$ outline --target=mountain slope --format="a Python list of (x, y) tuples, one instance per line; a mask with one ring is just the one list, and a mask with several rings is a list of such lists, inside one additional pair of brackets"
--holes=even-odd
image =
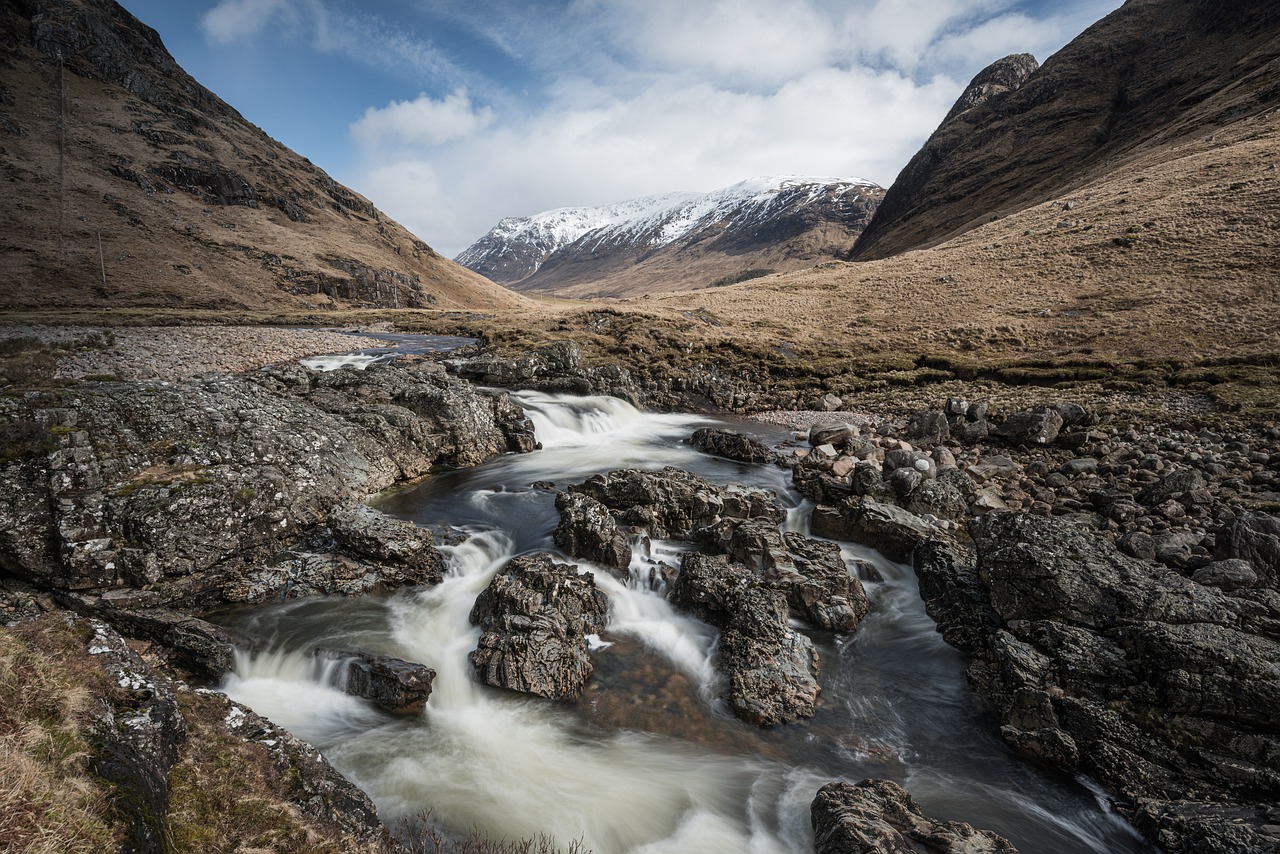
[[(1259, 114), (1280, 103), (1280, 7), (1271, 0), (1132, 0), (1094, 25), (1035, 70), (1020, 62), (1030, 57), (1009, 57), (980, 74), (962, 99), (897, 178), (873, 220), (860, 237), (851, 257), (857, 261), (881, 258), (938, 243), (987, 221), (1064, 194), (1109, 174), (1136, 158), (1179, 139), (1206, 133), (1242, 117)], [(986, 92), (980, 91), (993, 74), (1004, 78)]]
[(471, 307), (493, 308), (523, 304), (523, 299), (442, 257), (371, 204), (256, 128), (178, 67), (156, 33), (112, 0), (0, 0), (0, 169), (6, 188), (0, 202), (0, 308), (75, 306), (123, 306), (297, 308), (345, 305)]
[(884, 190), (874, 184), (856, 179), (766, 177), (753, 179), (708, 194), (674, 193), (596, 207), (559, 209), (523, 218), (507, 218), (456, 259), (465, 266), (516, 289), (570, 296), (625, 296), (706, 287), (767, 268), (770, 272), (794, 270), (842, 256), (874, 211)]

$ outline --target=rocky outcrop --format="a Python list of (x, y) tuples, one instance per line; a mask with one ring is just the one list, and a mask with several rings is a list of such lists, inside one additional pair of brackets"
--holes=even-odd
[(934, 547), (921, 550), (917, 565), (922, 592), (946, 639), (975, 656), (968, 673), (978, 697), (999, 719), (1003, 738), (1025, 757), (1097, 779), (1143, 831), (1169, 851), (1270, 850), (1280, 843), (1276, 807), (1280, 778), (1274, 759), (1280, 749), (1280, 726), (1274, 713), (1280, 694), (1280, 600), (1272, 587), (1229, 592), (1201, 584), (1172, 570), (1128, 557), (1077, 524), (1023, 514), (995, 513), (976, 520), (971, 527), (977, 555)]
[(557, 563), (546, 553), (513, 557), (477, 598), (469, 619), (484, 632), (469, 658), (480, 681), (494, 686), (555, 699), (575, 699), (580, 696), (593, 669), (588, 656), (588, 635), (598, 634), (606, 624), (608, 600), (604, 592), (596, 588), (592, 573), (579, 573), (576, 566)]
[(813, 717), (819, 691), (817, 653), (808, 637), (788, 627), (787, 593), (764, 580), (760, 575), (722, 555), (712, 556), (690, 551), (682, 559), (680, 571), (671, 591), (671, 601), (721, 629), (717, 668), (728, 677), (728, 703), (736, 715), (749, 722), (768, 727)]
[(246, 377), (223, 377), (180, 383), (107, 383), (0, 403), (0, 418), (7, 426), (31, 424), (43, 440), (0, 468), (0, 568), (41, 588), (87, 592), (137, 590), (137, 604), (185, 606), (312, 592), (347, 592), (437, 581), (442, 567), (428, 534), (348, 502), (425, 472), (434, 464), (468, 465), (532, 446), (531, 426), (508, 396), (483, 393), (427, 364), (414, 367), (375, 366), (363, 372), (316, 373), (292, 364)]
[(555, 505), (560, 515), (560, 521), (553, 535), (554, 542), (571, 557), (591, 561), (619, 571), (625, 577), (632, 555), (629, 537), (623, 533), (605, 505), (586, 495), (572, 492), (557, 493)]
[(852, 260), (873, 260), (936, 244), (1009, 213), (1049, 200), (1108, 174), (1130, 158), (1217, 126), (1273, 109), (1280, 95), (1274, 84), (1277, 64), (1274, 47), (1280, 14), (1267, 0), (1244, 0), (1229, 7), (1200, 0), (1132, 0), (1086, 30), (1037, 69), (1033, 58), (1024, 54), (1004, 58), (978, 74), (940, 125), (899, 175), (855, 246)]
[(811, 821), (815, 833), (815, 854), (903, 854), (920, 851), (936, 854), (1017, 854), (1017, 849), (1006, 839), (990, 831), (976, 829), (967, 823), (934, 819), (925, 815), (907, 791), (895, 783), (883, 780), (865, 780), (855, 784), (840, 782), (829, 783), (821, 788), (811, 806)]

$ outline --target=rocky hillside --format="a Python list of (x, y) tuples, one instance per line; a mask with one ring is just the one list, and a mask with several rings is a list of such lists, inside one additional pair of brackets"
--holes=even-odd
[(1104, 177), (1124, 170), (1128, 164), (1179, 141), (1211, 136), (1228, 124), (1267, 112), (1280, 102), (1280, 6), (1266, 0), (1223, 3), (1212, 0), (1133, 0), (1091, 27), (1038, 68), (1028, 55), (1007, 57), (979, 74), (940, 126), (900, 174), (854, 249), (853, 260), (878, 259), (942, 242), (976, 226), (1042, 202), (1062, 197)]
[(112, 0), (0, 0), (0, 167), (6, 188), (0, 203), (0, 308), (67, 306), (125, 306), (285, 308), (353, 306), (490, 308), (520, 304), (520, 298), (445, 259), (361, 197), (258, 129), (178, 67), (156, 33)]
[(505, 219), (455, 260), (476, 272), (520, 290), (579, 297), (628, 296), (722, 285), (767, 273), (796, 270), (842, 256), (872, 216), (884, 191), (876, 185), (859, 179), (761, 177), (710, 193), (672, 193), (597, 207), (556, 209), (529, 217)]

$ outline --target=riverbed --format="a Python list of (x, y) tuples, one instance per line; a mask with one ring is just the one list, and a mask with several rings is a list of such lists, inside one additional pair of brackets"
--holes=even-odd
[[(465, 470), (443, 472), (373, 500), (383, 511), (438, 530), (450, 571), (441, 585), (379, 597), (298, 600), (220, 616), (269, 651), (243, 655), (223, 690), (322, 749), (335, 766), (369, 793), (388, 822), (423, 816), (447, 833), (481, 832), (498, 840), (552, 836), (561, 847), (576, 841), (594, 852), (789, 852), (813, 850), (808, 807), (820, 785), (835, 779), (887, 778), (904, 784), (929, 816), (967, 821), (1006, 836), (1025, 852), (1148, 851), (1149, 847), (1084, 782), (1042, 772), (1015, 758), (976, 709), (964, 677), (965, 657), (943, 643), (922, 606), (912, 570), (860, 545), (840, 544), (851, 571), (860, 571), (874, 608), (855, 635), (843, 637), (797, 625), (812, 637), (821, 654), (821, 701), (814, 719), (764, 731), (735, 719), (720, 698), (715, 629), (673, 609), (664, 596), (662, 565), (676, 566), (687, 544), (657, 541), (635, 547), (628, 583), (584, 561), (573, 561), (610, 595), (610, 620), (591, 652), (595, 673), (584, 697), (575, 703), (542, 700), (483, 686), (471, 679), (467, 657), (481, 634), (467, 619), (476, 596), (511, 555), (543, 550), (554, 552), (555, 491), (609, 469), (681, 467), (714, 481), (772, 488), (790, 509), (785, 526), (807, 534), (808, 507), (791, 488), (787, 469), (730, 462), (698, 453), (685, 441), (695, 428), (722, 423), (700, 415), (643, 413), (618, 399), (517, 393), (533, 421), (541, 449)], [(438, 672), (426, 711), (418, 718), (394, 718), (340, 691), (310, 653), (317, 646), (368, 649), (427, 664)], [(787, 440), (787, 430), (760, 424), (730, 425), (772, 444)]]

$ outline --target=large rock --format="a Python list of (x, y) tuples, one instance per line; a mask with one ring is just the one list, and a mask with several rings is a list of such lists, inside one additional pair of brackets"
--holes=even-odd
[(348, 500), (333, 507), (329, 514), (329, 526), (338, 551), (355, 558), (368, 560), (386, 566), (403, 567), (402, 583), (435, 584), (442, 579), (445, 569), (444, 559), (434, 547), (434, 540), (430, 531), (405, 520), (395, 519), (361, 502)]
[(976, 829), (967, 823), (934, 819), (925, 815), (908, 792), (896, 783), (883, 780), (864, 780), (856, 784), (834, 782), (823, 785), (811, 805), (811, 820), (814, 832), (816, 854), (909, 854), (914, 851), (932, 854), (1017, 854), (1017, 849), (1006, 839), (990, 831)]
[(1012, 444), (1032, 446), (1051, 444), (1057, 437), (1064, 424), (1063, 414), (1055, 408), (1041, 406), (1029, 410), (1012, 414), (1006, 417), (995, 430), (995, 434)]
[(946, 639), (974, 655), (968, 674), (981, 703), (999, 719), (1002, 737), (1023, 756), (1097, 779), (1138, 826), (1171, 851), (1273, 850), (1280, 842), (1280, 770), (1274, 758), (1280, 754), (1280, 600), (1264, 591), (1228, 592), (1199, 584), (1175, 571), (1130, 558), (1090, 530), (1059, 519), (994, 512), (970, 524), (977, 560), (964, 551), (930, 546), (920, 551), (921, 590)]
[(671, 594), (672, 601), (722, 630), (716, 667), (728, 677), (728, 703), (736, 715), (749, 722), (768, 727), (812, 717), (816, 708), (818, 660), (813, 644), (806, 636), (790, 628), (786, 593), (765, 581), (760, 574), (721, 555), (712, 556), (690, 551), (685, 555)]
[(820, 507), (815, 509), (812, 523), (814, 533), (819, 536), (856, 542), (873, 547), (892, 560), (905, 562), (918, 545), (931, 538), (945, 538), (948, 534), (937, 525), (898, 506), (863, 497), (849, 500), (834, 508)]
[(254, 594), (247, 578), (280, 559), (281, 553), (318, 536), (329, 519), (337, 538), (365, 557), (356, 564), (380, 566), (382, 586), (429, 581), (439, 573), (427, 536), (347, 502), (426, 473), (433, 464), (470, 465), (532, 445), (529, 421), (510, 397), (482, 392), (426, 363), (418, 367), (372, 366), (368, 370), (315, 373), (297, 365), (278, 366), (246, 377), (221, 377), (178, 383), (106, 383), (0, 402), (0, 426), (38, 424), (43, 442), (0, 466), (0, 565), (37, 587), (81, 591), (144, 587), (158, 605), (203, 607)]
[(553, 535), (555, 543), (571, 557), (594, 562), (615, 569), (622, 570), (621, 575), (625, 576), (632, 554), (629, 537), (621, 531), (607, 507), (589, 496), (571, 492), (557, 493), (555, 505), (561, 519)]
[(386, 711), (399, 715), (417, 714), (423, 710), (431, 692), (435, 671), (423, 665), (386, 655), (357, 650), (317, 649), (315, 653), (316, 657), (337, 662), (340, 670), (338, 680), (339, 686), (348, 693), (371, 701)]
[(1221, 560), (1230, 559), (1241, 559), (1249, 562), (1263, 584), (1274, 588), (1280, 585), (1280, 517), (1258, 511), (1254, 511), (1241, 515), (1225, 526), (1216, 536), (1215, 557)]
[(759, 464), (771, 462), (774, 454), (758, 440), (730, 430), (715, 428), (700, 428), (693, 433), (690, 440), (691, 445), (699, 450), (712, 455), (742, 462)]
[(550, 698), (575, 699), (580, 696), (593, 669), (589, 659), (587, 635), (596, 634), (605, 627), (609, 603), (605, 593), (596, 588), (592, 573), (579, 574), (576, 566), (557, 563), (546, 553), (513, 557), (477, 598), (469, 619), (483, 630), (478, 646), (469, 657), (479, 680), (487, 684)]
[(723, 518), (740, 520), (761, 519), (780, 524), (785, 513), (776, 496), (767, 490), (735, 486), (720, 487), (684, 470), (668, 467), (660, 471), (618, 470), (594, 476), (581, 484), (570, 486), (568, 491), (589, 496), (609, 508), (621, 523), (645, 528), (652, 537), (693, 540)]

